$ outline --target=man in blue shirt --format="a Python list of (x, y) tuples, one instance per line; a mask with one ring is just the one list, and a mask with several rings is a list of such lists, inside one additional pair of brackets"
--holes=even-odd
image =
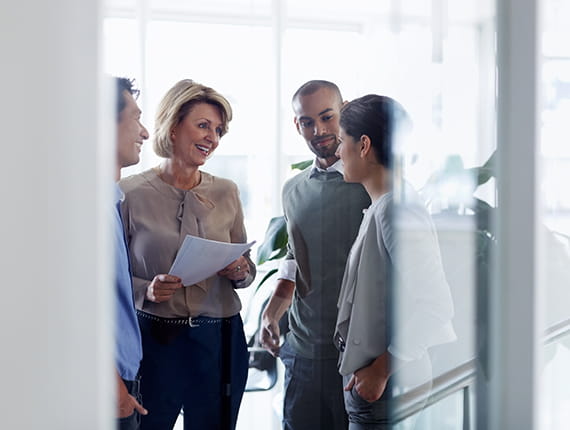
[[(139, 428), (140, 422), (140, 414), (146, 415), (147, 411), (141, 406), (138, 376), (139, 367), (142, 356), (141, 336), (135, 309), (128, 255), (120, 213), (119, 203), (123, 198), (123, 193), (115, 183), (114, 232), (115, 245), (117, 310), (115, 333), (116, 339), (116, 373), (118, 392), (117, 399), (118, 403), (117, 410), (118, 421), (117, 426), (120, 430), (135, 430)], [(138, 90), (133, 89), (132, 81), (125, 78), (114, 78), (117, 100), (116, 111), (117, 127), (115, 180), (119, 181), (121, 168), (138, 163), (141, 148), (144, 140), (148, 139), (148, 133), (145, 127), (140, 123), (141, 112), (136, 103), (135, 98), (138, 94)]]

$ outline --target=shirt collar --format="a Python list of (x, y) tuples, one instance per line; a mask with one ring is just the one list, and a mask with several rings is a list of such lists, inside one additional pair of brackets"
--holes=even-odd
[(114, 199), (115, 203), (118, 203), (123, 201), (125, 197), (124, 193), (123, 192), (117, 183), (114, 183)]
[(337, 160), (334, 164), (329, 167), (325, 169), (320, 168), (317, 164), (316, 159), (314, 159), (312, 164), (310, 173), (310, 177), (314, 176), (317, 172), (337, 172), (341, 174), (342, 176), (344, 173), (344, 166), (341, 159)]

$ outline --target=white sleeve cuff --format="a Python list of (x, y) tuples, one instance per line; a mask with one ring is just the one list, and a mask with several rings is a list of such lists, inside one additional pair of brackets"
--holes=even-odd
[(393, 356), (397, 359), (405, 362), (409, 362), (414, 360), (414, 357), (406, 356), (408, 355), (403, 354), (399, 351), (392, 345), (389, 345), (387, 351)]
[(284, 259), (286, 260), (281, 260), (277, 274), (277, 279), (283, 279), (295, 282), (296, 268), (297, 270), (296, 261), (293, 259)]

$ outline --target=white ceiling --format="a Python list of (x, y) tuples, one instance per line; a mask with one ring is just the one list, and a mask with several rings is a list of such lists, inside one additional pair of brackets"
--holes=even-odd
[[(276, 3), (289, 19), (323, 21), (369, 22), (377, 18), (381, 22), (389, 18), (395, 18), (403, 20), (430, 20), (434, 11), (441, 10), (449, 23), (474, 23), (491, 19), (494, 15), (495, 0), (336, 0), (281, 0)], [(258, 18), (262, 17), (270, 18), (275, 6), (273, 0), (107, 0), (104, 5), (111, 10), (134, 11), (146, 5), (153, 13), (204, 16), (228, 16)]]

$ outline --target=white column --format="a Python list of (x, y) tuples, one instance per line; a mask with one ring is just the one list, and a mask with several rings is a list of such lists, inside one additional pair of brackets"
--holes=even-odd
[[(287, 19), (287, 0), (272, 0), (272, 26), (274, 55), (275, 87), (275, 132), (274, 136), (275, 140), (275, 147), (273, 164), (275, 170), (273, 176), (273, 188), (274, 196), (280, 196), (282, 184), (286, 175), (282, 167), (283, 155), (282, 122), (283, 116), (288, 114), (283, 112), (283, 100), (282, 96), (283, 88), (282, 70), (283, 46), (283, 40), (285, 29), (285, 23)], [(282, 210), (280, 198), (272, 198), (272, 214), (280, 214)]]
[(499, 219), (499, 248), (497, 262), (497, 281), (491, 289), (490, 307), (491, 311), (490, 337), (489, 426), (479, 422), (480, 427), (495, 430), (518, 429), (537, 429), (537, 399), (539, 395), (536, 375), (537, 363), (538, 328), (537, 261), (537, 155), (539, 128), (539, 102), (538, 98), (540, 34), (539, 23), (540, 12), (539, 0), (499, 0), (498, 4), (498, 144), (499, 154), (498, 189), (500, 214)]
[(104, 203), (110, 201), (108, 181), (112, 174), (112, 139), (102, 136), (102, 117), (100, 63), (100, 1), (54, 0), (4, 1), (0, 3), (1, 52), (0, 93), (0, 116), (2, 147), (0, 236), (1, 264), (0, 356), (0, 429), (113, 429), (112, 324), (111, 244)]

